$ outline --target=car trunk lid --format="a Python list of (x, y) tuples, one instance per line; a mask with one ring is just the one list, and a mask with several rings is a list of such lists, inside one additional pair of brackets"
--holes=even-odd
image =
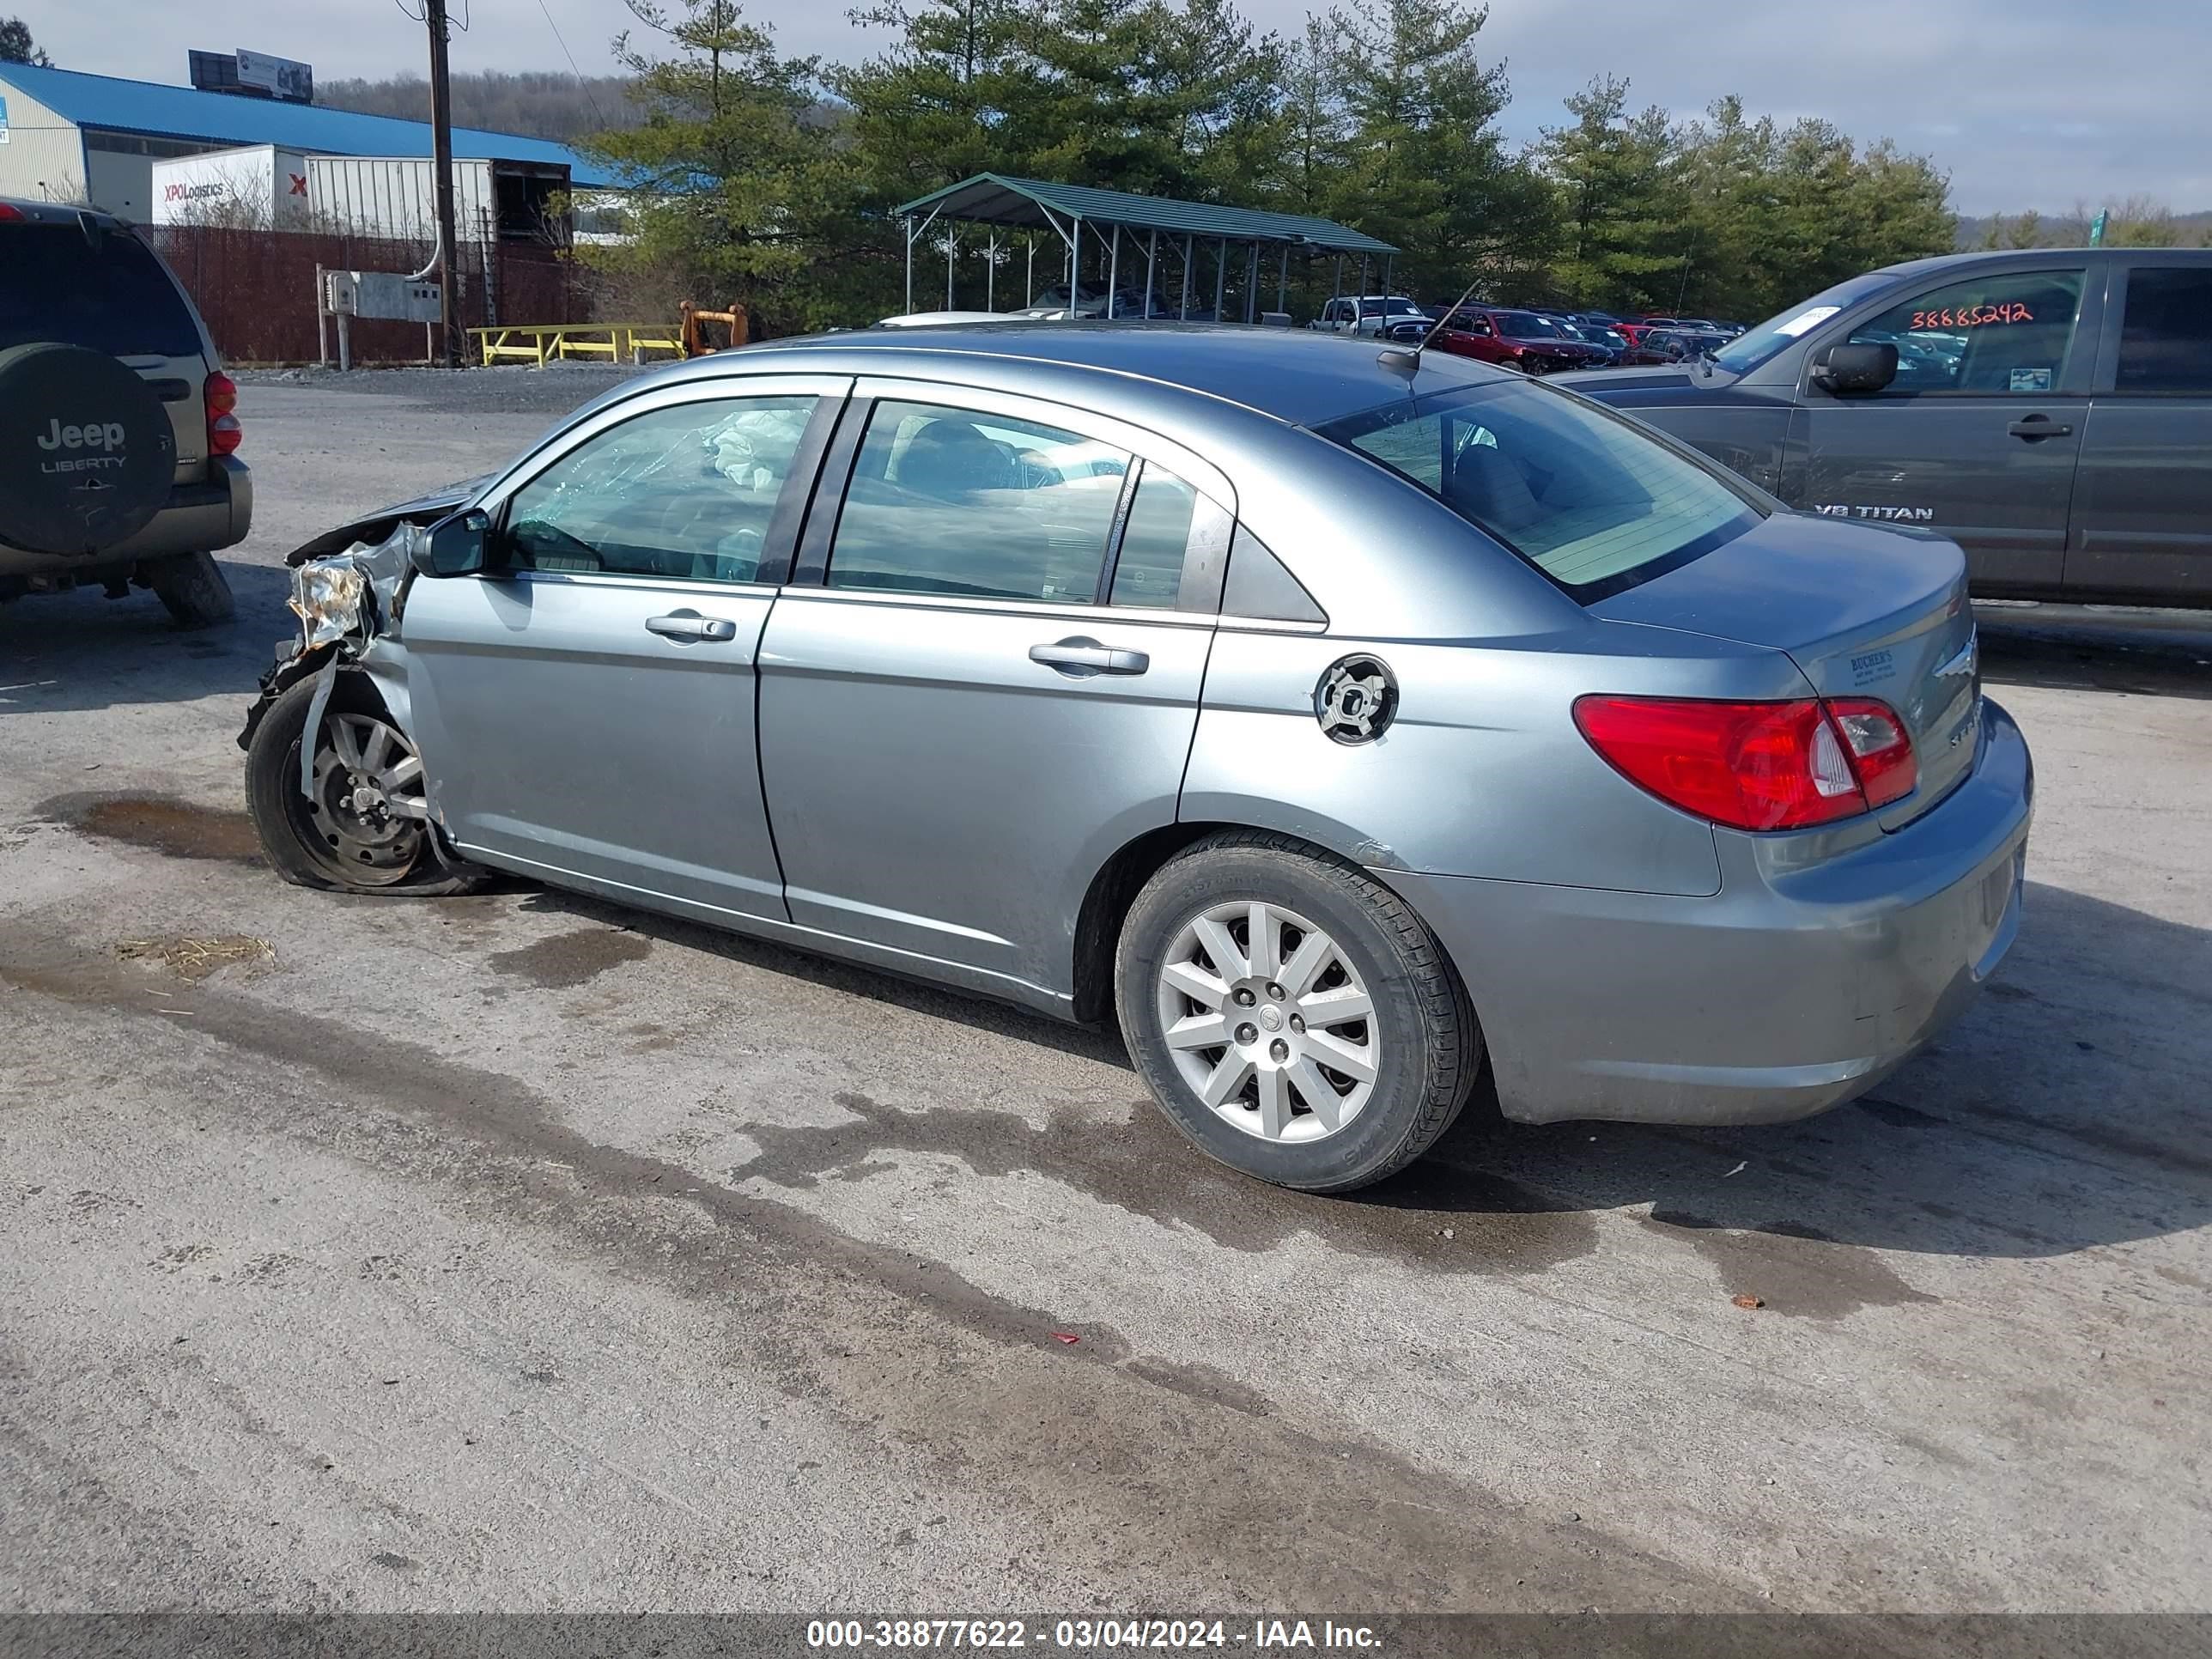
[(1784, 651), (1821, 697), (1877, 699), (1896, 711), (1911, 738), (1918, 778), (1914, 790), (1877, 813), (1884, 830), (1900, 828), (1942, 799), (1972, 770), (1981, 717), (1978, 657), (1963, 555), (1954, 543), (1921, 532), (1828, 521), (1814, 515), (1778, 512), (1757, 529), (1685, 565), (1593, 605), (1592, 614), (1608, 620), (1693, 633)]

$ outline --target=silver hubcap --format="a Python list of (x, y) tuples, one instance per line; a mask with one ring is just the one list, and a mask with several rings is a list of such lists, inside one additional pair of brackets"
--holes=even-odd
[(421, 851), (427, 814), (421, 762), (404, 736), (380, 720), (355, 713), (332, 713), (325, 718), (313, 767), (314, 789), (306, 805), (323, 854), (356, 885), (378, 885), (399, 881), (411, 871)]
[(1324, 1139), (1350, 1123), (1369, 1100), (1379, 1070), (1380, 1048), (1371, 1000), (1356, 969), (1329, 936), (1296, 912), (1261, 902), (1243, 901), (1208, 908), (1182, 926), (1167, 952), (1157, 986), (1158, 1017), (1177, 1072), (1201, 1104), (1242, 1131), (1272, 1141), (1304, 1142)]

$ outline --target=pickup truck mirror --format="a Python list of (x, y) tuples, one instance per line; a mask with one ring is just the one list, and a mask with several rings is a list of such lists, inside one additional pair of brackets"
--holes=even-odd
[(465, 508), (440, 520), (416, 537), (410, 549), (410, 562), (418, 573), (428, 577), (446, 577), (475, 573), (483, 568), (489, 525), (489, 516), (479, 508)]
[(1897, 378), (1899, 355), (1894, 343), (1872, 344), (1844, 343), (1829, 348), (1814, 364), (1812, 378), (1834, 394), (1880, 392)]

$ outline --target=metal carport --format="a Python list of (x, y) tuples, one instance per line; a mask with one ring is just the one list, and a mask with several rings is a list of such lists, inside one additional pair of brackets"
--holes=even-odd
[[(1200, 241), (1214, 243), (1214, 318), (1220, 319), (1232, 244), (1245, 250), (1244, 321), (1257, 321), (1261, 251), (1279, 251), (1277, 313), (1286, 306), (1291, 253), (1335, 255), (1334, 290), (1341, 291), (1345, 257), (1356, 254), (1360, 261), (1359, 293), (1365, 294), (1369, 262), (1380, 257), (1386, 294), (1395, 246), (1331, 221), (1000, 175), (987, 172), (902, 205), (896, 211), (906, 237), (906, 310), (914, 311), (915, 244), (936, 222), (987, 226), (987, 308), (995, 308), (995, 278), (1001, 230), (1050, 231), (1064, 244), (1066, 283), (1073, 299), (1080, 282), (1086, 229), (1102, 252), (1109, 316), (1121, 280), (1124, 238), (1130, 241), (1131, 275), (1140, 255), (1145, 267), (1145, 317), (1152, 318), (1164, 235), (1171, 257), (1180, 241), (1182, 282), (1178, 304), (1156, 314), (1188, 316), (1192, 276)], [(946, 309), (952, 308), (957, 237), (947, 235)], [(1026, 299), (1035, 294), (1036, 237), (1030, 235)]]

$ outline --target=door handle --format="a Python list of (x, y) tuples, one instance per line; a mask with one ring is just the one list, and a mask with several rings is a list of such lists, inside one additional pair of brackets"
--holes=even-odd
[(2007, 428), (2009, 434), (2030, 441), (2035, 441), (2048, 438), (2070, 435), (2073, 429), (2070, 424), (2053, 422), (2047, 416), (2038, 415), (2011, 422)]
[(1084, 678), (1100, 674), (1127, 676), (1141, 675), (1149, 670), (1149, 655), (1143, 652), (1107, 647), (1088, 637), (1078, 636), (1048, 644), (1031, 646), (1028, 653), (1030, 661), (1051, 667), (1070, 678)]
[(729, 619), (705, 617), (686, 608), (671, 613), (647, 618), (645, 626), (652, 633), (672, 640), (688, 641), (729, 641), (736, 637), (736, 624)]

